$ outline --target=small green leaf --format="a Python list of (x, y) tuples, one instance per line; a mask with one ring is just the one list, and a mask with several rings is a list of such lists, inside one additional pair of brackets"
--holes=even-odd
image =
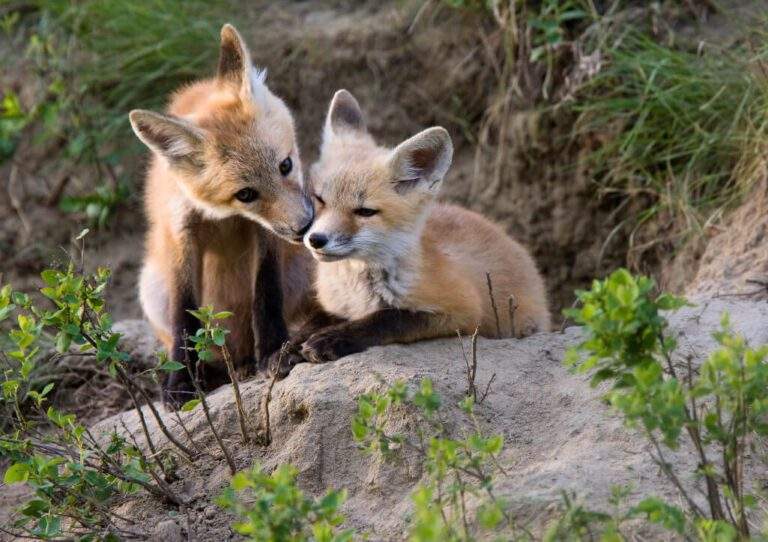
[(27, 481), (29, 477), (29, 469), (28, 465), (21, 463), (17, 463), (10, 466), (6, 471), (4, 477), (4, 483), (9, 484), (9, 485), (23, 483)]
[(173, 360), (168, 359), (163, 362), (157, 366), (157, 369), (166, 372), (175, 372), (184, 369), (185, 367), (183, 364)]
[(188, 401), (182, 405), (183, 406), (179, 409), (183, 412), (189, 412), (193, 410), (201, 403), (201, 399), (193, 399), (189, 401)]

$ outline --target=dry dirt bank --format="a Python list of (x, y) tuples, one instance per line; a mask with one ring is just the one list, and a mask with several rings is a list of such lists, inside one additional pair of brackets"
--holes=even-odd
[[(478, 380), (482, 386), (493, 373), (497, 375), (487, 400), (477, 410), (488, 431), (503, 434), (506, 445), (502, 463), (509, 475), (498, 480), (498, 493), (509, 499), (515, 511), (535, 527), (545, 521), (562, 490), (575, 491), (591, 508), (606, 509), (611, 484), (633, 484), (632, 501), (649, 494), (675, 496), (672, 490), (650, 458), (644, 441), (620, 422), (600, 400), (600, 391), (590, 387), (585, 376), (572, 374), (562, 366), (563, 349), (579, 340), (579, 328), (569, 328), (563, 333), (540, 334), (523, 340), (480, 340)], [(303, 365), (274, 387), (271, 411), (274, 431), (272, 444), (266, 448), (242, 446), (230, 387), (221, 388), (209, 397), (214, 420), (234, 452), (239, 469), (260, 461), (268, 470), (288, 461), (300, 469), (300, 486), (316, 495), (331, 487), (348, 489), (350, 497), (344, 508), (350, 525), (373, 533), (373, 539), (402, 539), (410, 504), (410, 493), (424, 474), (418, 458), (408, 454), (400, 464), (386, 464), (357, 450), (351, 438), (350, 421), (356, 410), (356, 397), (402, 378), (413, 386), (426, 376), (432, 379), (446, 406), (445, 418), (455, 430), (462, 416), (454, 406), (463, 396), (466, 384), (458, 341), (449, 339), (376, 349), (321, 366)], [(139, 520), (144, 528), (175, 523), (175, 530), (198, 540), (222, 539), (228, 532), (226, 515), (213, 509), (211, 501), (228, 481), (228, 470), (219, 457), (181, 466), (176, 489), (191, 501), (189, 512), (178, 515), (158, 507), (156, 500), (140, 499), (122, 504), (121, 512)], [(717, 300), (699, 302), (671, 319), (680, 339), (680, 355), (704, 356), (714, 344), (709, 332), (717, 327), (722, 310), (731, 312), (734, 327), (755, 344), (768, 343), (768, 306), (761, 302)], [(184, 422), (202, 446), (219, 456), (201, 412), (183, 414)], [(123, 421), (132, 433), (140, 434), (137, 412), (131, 410), (98, 423), (99, 430), (121, 429)], [(247, 411), (254, 417), (266, 383), (254, 379), (241, 386)], [(411, 431), (416, 417), (406, 410), (393, 413), (388, 422), (393, 431)], [(756, 481), (767, 481), (768, 472), (754, 471), (749, 474)], [(693, 457), (684, 449), (677, 459), (689, 465)], [(152, 424), (153, 437), (161, 444), (165, 440)]]

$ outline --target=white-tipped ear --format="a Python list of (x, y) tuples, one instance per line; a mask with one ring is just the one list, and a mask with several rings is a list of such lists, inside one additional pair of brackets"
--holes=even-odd
[(390, 166), (392, 170), (395, 184), (395, 189), (402, 194), (419, 187), (433, 192), (437, 189), (451, 164), (453, 151), (452, 141), (447, 131), (441, 127), (432, 127), (419, 133), (397, 146), (392, 152), (390, 159)]
[(367, 133), (367, 130), (363, 114), (357, 101), (353, 95), (346, 90), (342, 89), (336, 92), (330, 104), (326, 120), (324, 131), (324, 141), (346, 132), (358, 132)]
[(178, 118), (144, 110), (132, 110), (129, 115), (131, 125), (138, 138), (152, 150), (166, 157), (174, 166), (198, 169), (202, 167), (202, 158), (205, 138), (203, 133), (196, 127), (188, 122)]

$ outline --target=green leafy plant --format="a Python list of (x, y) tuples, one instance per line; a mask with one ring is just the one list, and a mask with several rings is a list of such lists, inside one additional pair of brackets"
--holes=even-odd
[[(757, 496), (745, 477), (745, 459), (752, 442), (768, 435), (768, 401), (764, 395), (768, 385), (768, 346), (751, 348), (742, 337), (732, 331), (727, 313), (723, 315), (720, 329), (713, 334), (718, 346), (705, 360), (697, 363), (691, 355), (681, 356), (663, 312), (678, 309), (686, 304), (685, 300), (665, 294), (655, 294), (654, 282), (645, 277), (635, 277), (625, 270), (618, 270), (603, 281), (595, 281), (590, 291), (577, 292), (581, 307), (565, 312), (585, 328), (586, 338), (579, 346), (569, 351), (566, 361), (585, 372), (592, 372), (594, 384), (607, 381), (613, 385), (606, 398), (630, 426), (640, 429), (652, 445), (653, 457), (686, 503), (686, 513), (658, 499), (648, 498), (636, 507), (650, 519), (681, 534), (697, 533), (705, 540), (747, 538), (751, 535), (749, 512), (756, 512)], [(707, 510), (698, 505), (676, 466), (666, 458), (665, 449), (676, 450), (682, 446), (684, 435), (697, 456), (698, 464), (693, 475), (703, 481)]]
[(216, 501), (219, 506), (235, 514), (236, 519), (232, 529), (249, 540), (261, 542), (303, 541), (326, 542), (343, 542), (352, 540), (354, 530), (339, 530), (339, 525), (345, 520), (338, 510), (346, 499), (346, 491), (331, 490), (317, 500), (305, 495), (297, 486), (298, 471), (291, 465), (281, 465), (271, 474), (265, 474), (259, 466), (238, 473), (233, 477), (230, 485)]
[[(411, 390), (402, 382), (395, 383), (385, 391), (366, 394), (358, 398), (358, 411), (352, 423), (353, 438), (366, 453), (381, 453), (386, 459), (406, 448), (416, 453), (424, 460), (429, 479), (413, 492), (414, 513), (409, 531), (411, 540), (420, 542), (450, 540), (473, 540), (476, 529), (489, 533), (504, 529), (519, 536), (526, 535), (507, 511), (506, 504), (494, 491), (494, 477), (504, 471), (498, 460), (504, 445), (502, 435), (485, 435), (475, 415), (473, 397), (466, 397), (459, 405), (469, 423), (460, 438), (451, 438), (440, 417), (441, 399), (433, 388), (431, 380), (423, 379), (417, 389)], [(387, 417), (392, 408), (415, 408), (420, 415), (420, 423), (416, 424), (415, 435), (387, 432), (386, 427)], [(467, 501), (470, 496), (480, 500), (475, 512), (477, 526), (471, 524)]]
[[(113, 431), (108, 443), (98, 440), (73, 414), (63, 412), (50, 403), (48, 399), (57, 384), (53, 381), (43, 382), (32, 379), (51, 344), (61, 353), (74, 349), (91, 357), (129, 390), (137, 407), (136, 393), (147, 397), (145, 391), (128, 376), (126, 365), (131, 358), (119, 348), (120, 335), (112, 331), (111, 318), (105, 310), (104, 294), (109, 274), (104, 268), (89, 276), (80, 275), (71, 264), (65, 269), (48, 269), (42, 273), (43, 287), (40, 293), (51, 303), (52, 309), (41, 309), (25, 294), (14, 291), (7, 285), (0, 289), (0, 320), (7, 324), (0, 356), (2, 371), (2, 395), (0, 405), (6, 414), (6, 421), (0, 433), (0, 455), (10, 463), (3, 476), (6, 484), (25, 483), (33, 490), (35, 496), (20, 508), (20, 519), (11, 526), (25, 535), (44, 539), (75, 538), (85, 540), (97, 533), (103, 539), (135, 535), (109, 507), (116, 497), (143, 489), (158, 497), (178, 504), (182, 501), (165, 482), (166, 469), (155, 449), (142, 417), (147, 442), (152, 451), (152, 459), (146, 457), (134, 440), (133, 444)], [(51, 339), (49, 343), (41, 342), (47, 337)]]

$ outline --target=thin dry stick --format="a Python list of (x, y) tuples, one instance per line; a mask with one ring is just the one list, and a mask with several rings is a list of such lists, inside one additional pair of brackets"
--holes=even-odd
[(472, 396), (475, 401), (477, 401), (477, 388), (475, 383), (477, 366), (477, 341), (479, 328), (476, 328), (471, 338), (471, 357), (467, 355), (462, 338), (461, 332), (457, 330), (457, 334), (466, 368), (467, 386), (466, 396)]
[(514, 325), (515, 319), (515, 313), (518, 307), (516, 299), (514, 295), (510, 295), (508, 299), (508, 311), (510, 330), (510, 337), (516, 337), (515, 329)]
[(144, 414), (136, 396), (133, 391), (129, 386), (126, 386), (126, 390), (129, 394), (139, 417), (143, 433), (149, 449), (153, 458), (156, 462), (161, 471), (165, 474), (164, 467), (160, 459), (154, 444), (150, 435)]
[[(143, 387), (133, 382), (120, 363), (114, 363), (116, 373), (123, 386), (127, 389), (134, 385), (146, 402), (155, 419), (158, 426), (169, 441), (173, 444), (186, 455), (189, 461), (194, 455), (193, 451), (181, 443), (168, 429), (154, 405), (151, 398)], [(81, 333), (85, 339), (93, 348), (98, 349), (97, 343), (91, 336), (84, 332), (81, 325)]]
[(148, 394), (142, 387), (131, 382), (129, 377), (120, 365), (116, 363), (117, 373), (125, 387), (134, 385), (145, 400), (159, 428), (170, 442), (186, 455), (186, 457), (190, 462), (195, 453), (189, 448), (179, 441), (167, 427)]
[(478, 404), (482, 404), (484, 402), (488, 395), (490, 391), (491, 386), (496, 377), (496, 373), (493, 373), (486, 386), (486, 388), (483, 394), (477, 402)]
[(23, 227), (25, 234), (25, 239), (31, 232), (31, 227), (24, 211), (21, 203), (15, 192), (15, 188), (17, 184), (18, 176), (18, 168), (16, 164), (12, 164), (8, 180), (7, 192), (12, 209), (16, 214)]
[(236, 406), (241, 433), (244, 444), (249, 442), (247, 417), (243, 406), (237, 378), (233, 362), (226, 346), (222, 346), (221, 350), (233, 388)]
[(198, 395), (202, 405), (207, 422), (218, 444), (224, 455), (229, 467), (231, 474), (235, 474), (237, 469), (233, 459), (218, 432), (212, 419), (207, 401), (206, 402), (205, 394), (199, 384), (197, 379), (191, 370), (188, 362), (186, 366)]
[(281, 348), (278, 361), (278, 366), (272, 375), (265, 392), (261, 397), (259, 410), (260, 412), (260, 418), (259, 427), (257, 433), (257, 442), (263, 446), (269, 446), (272, 440), (269, 409), (269, 405), (271, 401), (272, 394), (272, 390), (278, 378), (285, 354), (290, 347), (290, 342), (286, 342)]
[[(168, 499), (178, 505), (182, 505), (183, 503), (182, 499), (178, 497), (164, 479), (157, 473), (153, 469), (149, 468), (149, 473), (161, 489), (166, 495)], [(146, 457), (141, 450), (132, 432), (129, 430), (122, 417), (119, 419), (124, 430), (130, 437), (134, 444), (142, 462), (149, 465)], [(164, 474), (164, 470), (161, 468), (160, 472)]]
[(190, 443), (195, 449), (195, 451), (199, 453), (203, 453), (201, 449), (198, 445), (194, 440), (191, 434), (186, 426), (183, 422), (180, 415), (178, 410), (174, 410), (173, 412), (176, 418), (177, 425), (181, 427), (186, 437)]
[(490, 273), (486, 272), (486, 276), (489, 295), (495, 319), (496, 328), (497, 332), (496, 334), (496, 338), (501, 338), (501, 332), (500, 321), (497, 306), (495, 300)]

